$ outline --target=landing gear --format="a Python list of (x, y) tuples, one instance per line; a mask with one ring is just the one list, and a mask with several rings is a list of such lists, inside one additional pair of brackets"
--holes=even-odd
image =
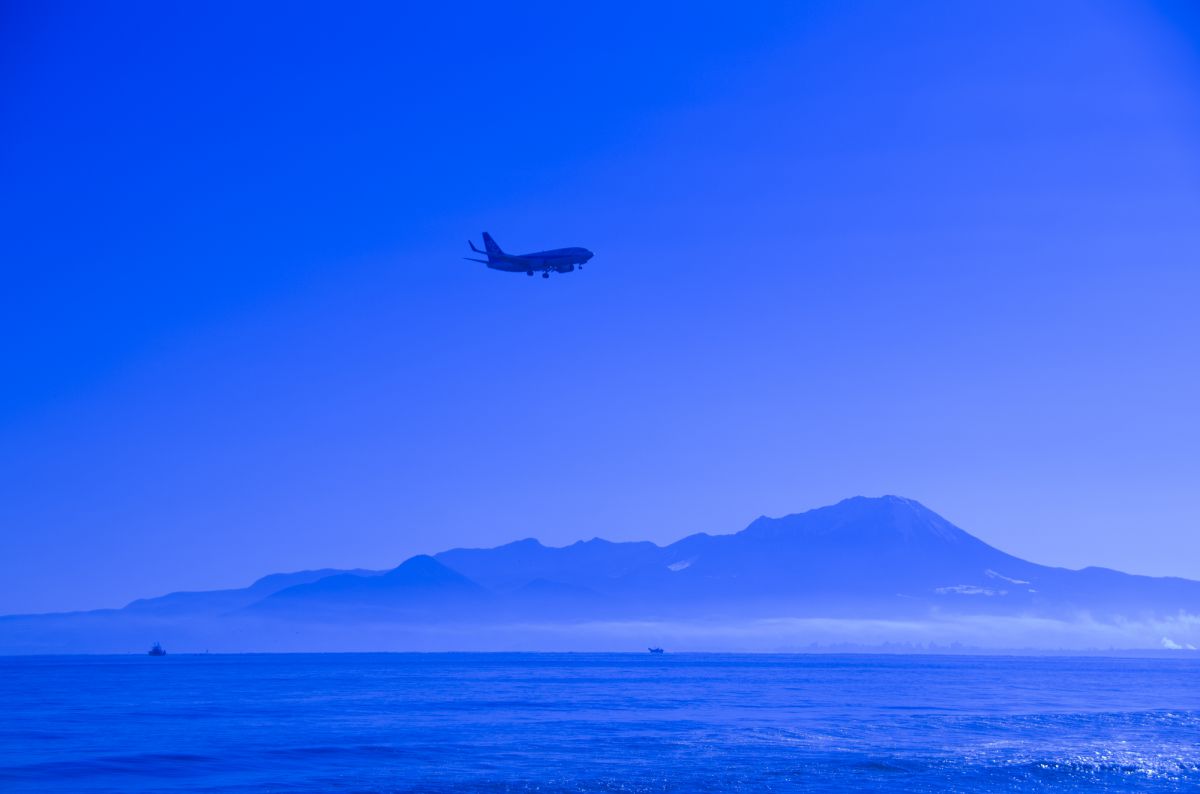
[(535, 274), (534, 273), (532, 269), (531, 269), (527, 271), (527, 275), (531, 277)]
[(542, 273), (542, 277), (548, 279), (550, 276), (550, 272), (546, 271)]

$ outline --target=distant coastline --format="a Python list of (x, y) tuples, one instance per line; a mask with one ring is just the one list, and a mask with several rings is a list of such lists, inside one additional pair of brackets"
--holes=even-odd
[(692, 535), (665, 547), (646, 542), (617, 543), (596, 539), (554, 549), (529, 538), (491, 549), (460, 549), (413, 557), (390, 571), (325, 569), (267, 576), (243, 589), (178, 593), (138, 600), (119, 610), (0, 617), (0, 654), (108, 653), (145, 648), (150, 638), (160, 638), (175, 654), (206, 648), (218, 652), (418, 651), (423, 652), (601, 652), (662, 646), (674, 652), (897, 653), (1055, 653), (1100, 655), (1152, 652), (1187, 654), (1200, 645), (1200, 581), (1132, 575), (1098, 567), (1073, 570), (1037, 565), (989, 546), (913, 500), (890, 496), (848, 499), (832, 506), (780, 518), (760, 518), (735, 535)]

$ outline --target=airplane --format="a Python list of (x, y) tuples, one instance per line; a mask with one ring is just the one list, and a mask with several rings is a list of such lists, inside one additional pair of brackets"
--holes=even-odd
[(567, 273), (575, 270), (577, 265), (581, 268), (587, 262), (593, 258), (594, 254), (585, 248), (575, 247), (551, 250), (521, 255), (506, 254), (486, 231), (482, 233), (486, 251), (476, 248), (473, 241), (468, 241), (472, 251), (487, 255), (487, 260), (463, 257), (469, 261), (485, 263), (489, 268), (510, 272), (525, 272), (532, 277), (535, 271), (541, 271), (543, 278), (549, 278), (551, 272)]

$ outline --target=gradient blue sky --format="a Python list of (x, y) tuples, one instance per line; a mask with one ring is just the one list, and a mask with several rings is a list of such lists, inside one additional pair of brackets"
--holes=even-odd
[[(535, 536), (554, 545), (592, 537), (671, 541), (690, 532), (735, 532), (758, 515), (796, 512), (858, 494), (914, 497), (988, 542), (1037, 562), (1200, 577), (1200, 17), (1184, 3), (859, 3), (838, 1), (768, 6), (461, 6), (339, 4), (320, 13), (294, 6), (6, 3), (0, 13), (0, 265), (0, 613), (112, 606), (168, 590), (238, 586), (266, 573), (312, 567), (389, 567), (414, 553)], [(546, 281), (491, 271), (460, 259), (483, 228), (511, 251), (584, 244), (598, 255), (583, 272)]]

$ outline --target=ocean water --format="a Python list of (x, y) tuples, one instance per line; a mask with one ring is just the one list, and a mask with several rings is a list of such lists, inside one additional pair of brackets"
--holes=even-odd
[(669, 654), (352, 654), (206, 656), (14, 657), (0, 659), (0, 791), (328, 791), (637, 792), (768, 791), (1200, 791), (1200, 661), (1193, 658), (1034, 658), (874, 655), (715, 655)]

